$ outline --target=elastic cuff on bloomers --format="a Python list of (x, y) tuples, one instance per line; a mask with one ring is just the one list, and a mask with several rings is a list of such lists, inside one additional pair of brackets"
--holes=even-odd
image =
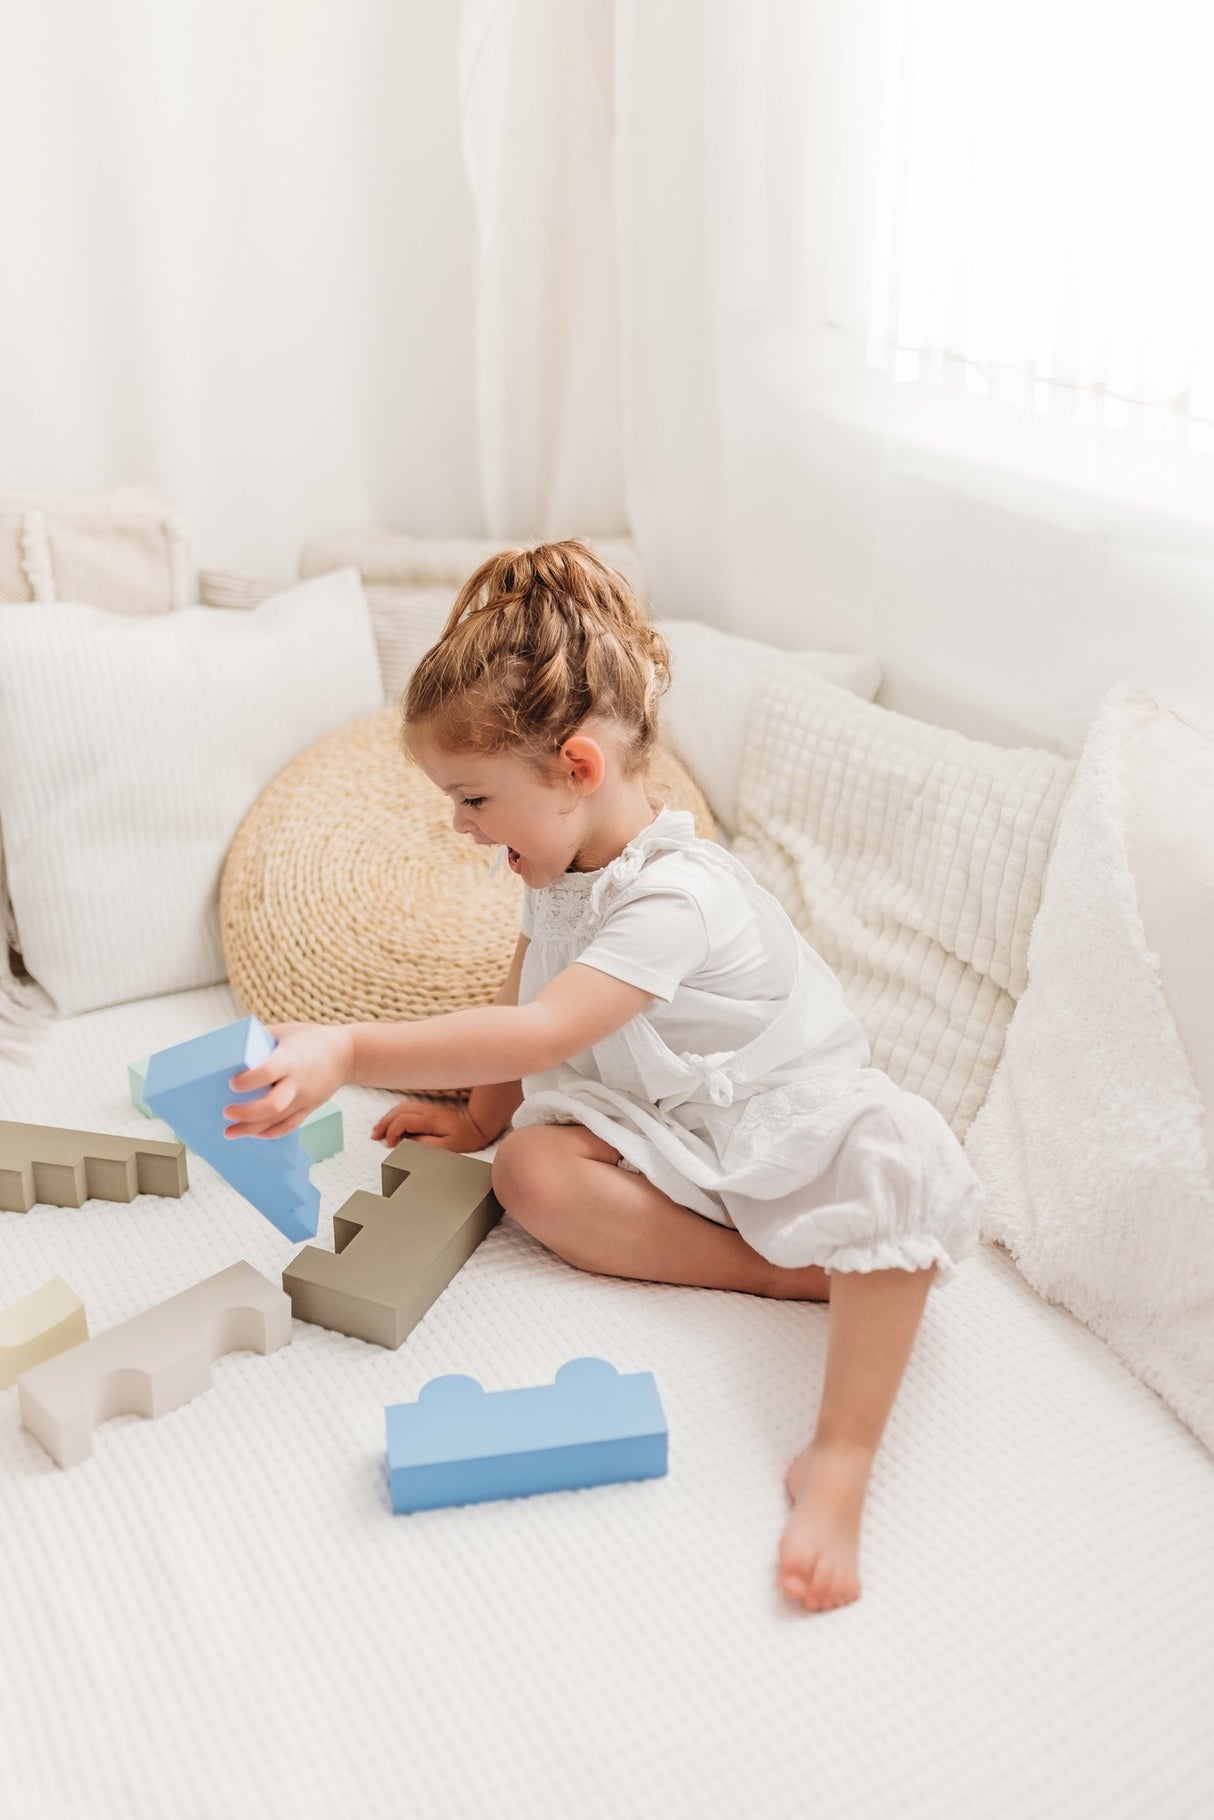
[(978, 1247), (976, 1235), (970, 1245), (954, 1246), (952, 1253), (937, 1239), (906, 1237), (838, 1248), (819, 1265), (828, 1273), (867, 1273), (890, 1269), (899, 1269), (911, 1272), (937, 1267), (933, 1287), (942, 1287), (952, 1280), (960, 1261)]

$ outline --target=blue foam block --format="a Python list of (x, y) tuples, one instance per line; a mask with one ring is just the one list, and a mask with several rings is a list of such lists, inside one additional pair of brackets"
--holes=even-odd
[(652, 1373), (619, 1374), (609, 1362), (597, 1357), (579, 1357), (561, 1366), (552, 1385), (486, 1392), (476, 1379), (461, 1375), (440, 1376), (424, 1385), (416, 1401), (386, 1407), (387, 1449), (392, 1508), (398, 1513), (662, 1476), (667, 1472), (667, 1424)]
[(153, 1114), (163, 1119), (181, 1141), (212, 1165), (231, 1185), (288, 1238), (302, 1241), (317, 1235), (320, 1195), (309, 1179), (309, 1161), (297, 1130), (275, 1139), (224, 1137), (223, 1106), (260, 1097), (261, 1090), (235, 1093), (229, 1086), (231, 1076), (264, 1060), (277, 1045), (260, 1021), (250, 1017), (151, 1055), (141, 1095)]
[[(341, 1152), (344, 1146), (344, 1130), (341, 1110), (335, 1101), (329, 1101), (313, 1110), (298, 1128), (301, 1144), (314, 1164)], [(148, 1118), (155, 1116), (142, 1097), (148, 1066), (148, 1057), (128, 1065), (128, 1078), (131, 1101), (136, 1110)], [(237, 1096), (229, 1096), (225, 1104), (235, 1103)]]

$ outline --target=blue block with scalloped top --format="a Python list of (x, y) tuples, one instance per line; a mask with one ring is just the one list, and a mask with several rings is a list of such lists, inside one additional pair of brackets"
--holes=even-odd
[(260, 1097), (261, 1090), (234, 1092), (229, 1085), (232, 1076), (265, 1060), (276, 1046), (275, 1039), (256, 1018), (249, 1017), (156, 1053), (149, 1057), (142, 1095), (145, 1104), (169, 1125), (177, 1137), (212, 1165), (218, 1173), (289, 1239), (300, 1241), (317, 1236), (320, 1196), (310, 1179), (308, 1159), (297, 1130), (277, 1138), (225, 1137), (224, 1106)]
[(443, 1375), (424, 1384), (416, 1401), (386, 1407), (387, 1450), (392, 1509), (398, 1513), (662, 1476), (667, 1472), (667, 1423), (652, 1373), (621, 1374), (601, 1357), (580, 1357), (561, 1365), (551, 1385), (486, 1392), (474, 1377)]

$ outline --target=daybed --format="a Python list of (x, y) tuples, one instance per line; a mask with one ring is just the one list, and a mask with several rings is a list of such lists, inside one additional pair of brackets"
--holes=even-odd
[[(296, 1321), (291, 1343), (268, 1357), (237, 1351), (216, 1361), (210, 1390), (163, 1419), (118, 1416), (99, 1427), (90, 1461), (63, 1472), (19, 1424), (15, 1387), (0, 1392), (0, 1812), (17, 1820), (296, 1820), (414, 1816), (845, 1816), (849, 1820), (1195, 1820), (1214, 1811), (1214, 1468), (1197, 1401), (1185, 1418), (1086, 1321), (1037, 1292), (1010, 1251), (991, 1237), (930, 1304), (876, 1467), (866, 1518), (861, 1601), (817, 1618), (786, 1606), (773, 1581), (786, 1464), (812, 1431), (829, 1317), (825, 1307), (594, 1277), (562, 1264), (504, 1217), (397, 1353)], [(669, 1475), (654, 1481), (394, 1518), (387, 1496), (383, 1410), (441, 1372), (468, 1372), (488, 1387), (545, 1382), (563, 1360), (590, 1353), (657, 1376), (670, 1427)], [(82, 1295), (95, 1333), (243, 1257), (275, 1281), (294, 1248), (192, 1155), (186, 1196), (0, 1215), (0, 1306), (62, 1273)], [(249, 1006), (217, 982), (60, 1015), (32, 1052), (0, 1061), (0, 1116), (135, 1134), (149, 1130), (127, 1093), (130, 1061), (239, 1017)], [(1005, 1043), (1000, 1007), (1024, 1000), (1026, 977), (991, 982), (995, 960), (972, 943), (957, 971), (973, 1044), (940, 1067), (935, 1026), (910, 1014), (915, 978), (903, 970), (899, 1018), (873, 987), (864, 998), (901, 1068), (926, 1044), (921, 1089), (949, 1095), (968, 1136)], [(312, 1170), (323, 1200), (318, 1244), (332, 1244), (332, 1214), (354, 1190), (376, 1185), (383, 1151), (369, 1133), (391, 1093), (344, 1089), (345, 1150)], [(1039, 896), (1073, 769), (1057, 755), (1036, 772), (1019, 756), (1009, 763), (1039, 851), (1016, 858)], [(701, 774), (686, 720), (677, 750), (717, 804), (737, 800), (740, 728), (718, 726)], [(814, 902), (852, 969), (863, 966), (847, 913), (862, 885), (853, 871)], [(794, 829), (770, 875), (790, 897), (814, 881)], [(759, 826), (744, 804), (740, 831), (717, 818), (717, 837), (754, 857)], [(786, 673), (768, 680), (764, 726), (796, 688)], [(13, 810), (0, 781), (0, 828)]]

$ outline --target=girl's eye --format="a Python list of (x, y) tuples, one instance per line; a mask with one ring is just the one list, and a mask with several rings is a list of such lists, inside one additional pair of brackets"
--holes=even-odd
[(480, 807), (486, 799), (482, 797), (468, 799), (463, 799), (466, 806), (471, 807), (475, 809)]

